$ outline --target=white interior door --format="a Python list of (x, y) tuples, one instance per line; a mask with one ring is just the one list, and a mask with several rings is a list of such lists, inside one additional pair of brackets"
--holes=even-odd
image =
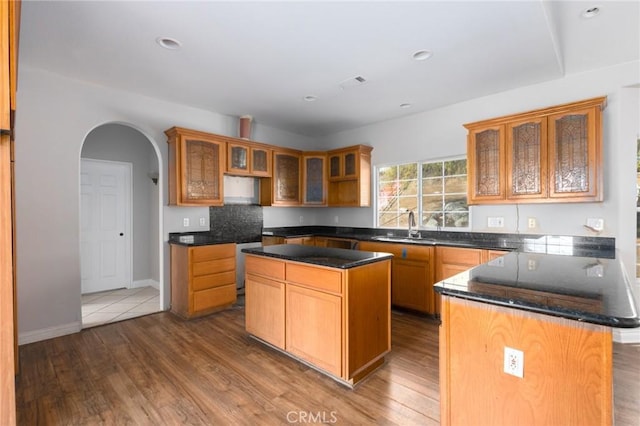
[(81, 285), (83, 294), (96, 292), (131, 286), (131, 172), (132, 165), (127, 163), (82, 159), (80, 179), (81, 187), (81, 227), (80, 231), (81, 257)]

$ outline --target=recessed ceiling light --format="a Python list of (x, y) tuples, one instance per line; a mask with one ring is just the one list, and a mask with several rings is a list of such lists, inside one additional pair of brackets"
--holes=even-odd
[(181, 48), (182, 44), (181, 42), (173, 38), (165, 37), (159, 37), (155, 40), (160, 46), (166, 49), (173, 50), (177, 50)]
[(583, 11), (581, 15), (584, 18), (592, 18), (599, 14), (601, 10), (598, 6), (594, 6), (588, 8), (584, 10)]
[(427, 59), (431, 57), (433, 54), (431, 51), (427, 50), (419, 50), (414, 53), (412, 57), (416, 60), (418, 61), (422, 61)]
[(405, 108), (403, 109), (410, 108), (412, 105), (410, 103), (402, 103), (401, 105), (400, 103), (400, 108)]
[(317, 96), (313, 95), (306, 95), (308, 96), (304, 96), (303, 100), (307, 102), (313, 102), (317, 100)]

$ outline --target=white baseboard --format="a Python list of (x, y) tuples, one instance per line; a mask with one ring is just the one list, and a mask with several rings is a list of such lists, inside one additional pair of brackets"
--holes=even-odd
[(613, 341), (620, 343), (640, 343), (640, 328), (613, 328)]
[(145, 279), (143, 280), (133, 281), (131, 288), (135, 288), (146, 287), (150, 286), (154, 288), (159, 290), (159, 282), (156, 281), (151, 279)]
[(61, 325), (22, 333), (19, 333), (18, 338), (18, 344), (20, 345), (32, 343), (53, 338), (76, 333), (81, 331), (82, 327), (81, 321), (77, 321), (70, 323)]

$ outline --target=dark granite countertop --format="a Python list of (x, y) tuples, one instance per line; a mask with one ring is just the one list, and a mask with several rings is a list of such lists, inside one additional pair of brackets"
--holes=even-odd
[(430, 245), (488, 249), (496, 249), (510, 251), (523, 250), (545, 252), (553, 252), (557, 246), (563, 252), (565, 246), (570, 246), (574, 255), (579, 253), (588, 256), (612, 257), (615, 250), (615, 239), (606, 237), (564, 236), (554, 236), (527, 234), (492, 233), (474, 232), (428, 231), (424, 230), (420, 231), (421, 238), (407, 239), (407, 231), (403, 229), (363, 228), (320, 226), (300, 226), (296, 227), (263, 228), (262, 236), (276, 236), (285, 238), (309, 236), (349, 239), (360, 241), (376, 241), (403, 244)]
[(211, 245), (233, 243), (237, 243), (233, 239), (225, 238), (206, 232), (194, 232), (192, 233), (173, 233), (169, 234), (169, 244), (173, 244), (187, 246), (196, 246)]
[(329, 248), (292, 244), (286, 245), (279, 245), (251, 248), (243, 248), (242, 252), (250, 254), (300, 262), (329, 267), (343, 269), (347, 269), (392, 258), (393, 256), (387, 253), (379, 253), (355, 250), (334, 248)]
[(524, 249), (509, 254), (454, 276), (435, 285), (435, 291), (443, 295), (468, 299), (592, 323), (621, 328), (640, 327), (640, 321), (629, 281), (620, 261), (614, 256), (609, 258), (586, 256), (579, 256), (574, 253), (555, 254), (528, 252)]

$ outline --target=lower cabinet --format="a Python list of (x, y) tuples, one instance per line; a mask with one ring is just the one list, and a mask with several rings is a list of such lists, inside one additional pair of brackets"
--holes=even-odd
[(236, 302), (236, 251), (235, 244), (225, 244), (202, 246), (186, 246), (171, 244), (171, 311), (184, 318), (189, 318), (204, 315), (231, 305)]
[(338, 377), (342, 376), (342, 358), (341, 353), (342, 343), (342, 297), (327, 293), (291, 284), (286, 286), (286, 350), (296, 356), (315, 365), (324, 370)]
[(435, 299), (436, 295), (433, 289), (434, 279), (434, 247), (422, 245), (362, 241), (359, 246), (360, 250), (367, 251), (392, 253), (394, 257), (392, 263), (392, 305), (411, 309), (432, 315), (436, 314)]
[(384, 356), (390, 351), (390, 259), (348, 269), (332, 268), (247, 254), (245, 259), (245, 319), (247, 332), (347, 384), (355, 384), (384, 362)]
[[(459, 273), (467, 271), (471, 268), (506, 254), (507, 251), (481, 249), (438, 246), (436, 249), (436, 282), (442, 281)], [(435, 302), (436, 314), (440, 316), (441, 308), (441, 300), (440, 295), (436, 294)]]

